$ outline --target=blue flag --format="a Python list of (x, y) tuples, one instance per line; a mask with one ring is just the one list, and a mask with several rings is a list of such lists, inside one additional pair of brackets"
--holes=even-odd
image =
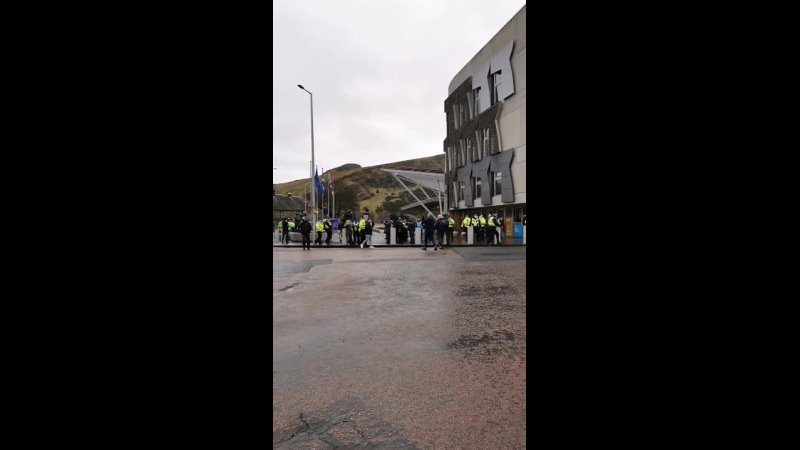
[(314, 183), (315, 187), (317, 191), (317, 193), (320, 193), (324, 192), (324, 188), (321, 184), (316, 170), (315, 168)]

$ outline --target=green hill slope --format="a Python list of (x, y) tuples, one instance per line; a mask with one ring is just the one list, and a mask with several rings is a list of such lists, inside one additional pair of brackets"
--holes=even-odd
[[(325, 172), (324, 176), (327, 181), (333, 172), (334, 188), (336, 194), (335, 205), (339, 216), (347, 209), (357, 212), (369, 209), (377, 220), (381, 220), (389, 215), (420, 216), (425, 210), (421, 206), (401, 212), (400, 207), (416, 201), (391, 174), (381, 171), (381, 169), (389, 169), (444, 172), (444, 154), (434, 156), (366, 167), (362, 167), (356, 164), (347, 164)], [(277, 193), (282, 194), (290, 193), (294, 196), (302, 197), (305, 189), (310, 189), (309, 178), (274, 185)], [(438, 206), (431, 204), (427, 206), (433, 210), (438, 210)], [(414, 193), (423, 198), (416, 188)], [(327, 200), (327, 190), (325, 194)]]

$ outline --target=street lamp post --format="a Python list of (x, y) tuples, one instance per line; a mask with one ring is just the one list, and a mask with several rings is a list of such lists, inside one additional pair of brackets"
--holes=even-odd
[(314, 184), (314, 175), (313, 171), (314, 167), (314, 142), (313, 119), (313, 94), (309, 91), (305, 89), (301, 84), (296, 85), (302, 90), (310, 94), (311, 116), (311, 154), (312, 158), (311, 163), (310, 177), (311, 193), (312, 215), (312, 227), (316, 220), (316, 213), (313, 211), (316, 206), (316, 190)]

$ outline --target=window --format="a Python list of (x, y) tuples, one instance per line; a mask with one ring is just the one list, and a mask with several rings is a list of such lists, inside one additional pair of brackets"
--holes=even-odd
[(477, 199), (481, 197), (481, 178), (474, 178), (475, 182), (474, 197), (472, 198)]
[(483, 149), (485, 154), (491, 154), (491, 141), (490, 137), (491, 137), (490, 129), (488, 127), (483, 129)]
[(470, 136), (468, 139), (467, 137), (467, 154), (470, 161), (474, 161), (475, 159), (475, 153), (474, 149), (473, 140)]
[(493, 186), (493, 190), (492, 194), (493, 196), (500, 195), (502, 192), (502, 173), (500, 172), (494, 172), (493, 175), (494, 181)]
[(467, 109), (465, 103), (464, 105), (464, 101), (460, 101), (458, 104), (459, 116), (459, 127), (463, 126), (466, 123), (468, 119)]
[(462, 181), (459, 182), (460, 186), (458, 193), (458, 200), (460, 201), (465, 200), (465, 183)]
[(491, 75), (492, 79), (493, 92), (492, 99), (492, 105), (493, 105), (500, 101), (499, 94), (499, 88), (502, 83), (502, 79), (501, 75), (502, 71), (499, 71)]
[(480, 112), (480, 88), (473, 90), (474, 104), (474, 116), (477, 116)]

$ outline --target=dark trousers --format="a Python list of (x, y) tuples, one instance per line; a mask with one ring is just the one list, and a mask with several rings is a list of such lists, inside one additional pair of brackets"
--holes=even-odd
[(310, 233), (302, 233), (302, 244), (304, 249), (307, 248), (310, 250), (310, 245), (311, 241), (310, 237)]
[(426, 249), (429, 241), (435, 246), (436, 246), (434, 235), (433, 231), (429, 232), (425, 230), (423, 230), (424, 238), (424, 246)]
[(438, 244), (439, 248), (443, 246), (443, 243), (445, 232), (444, 230), (437, 230)]
[(477, 233), (477, 242), (484, 242), (485, 238), (485, 228), (481, 227), (477, 227), (476, 229)]
[(327, 231), (326, 234), (327, 232), (326, 244), (329, 245), (330, 245), (331, 240), (332, 236), (332, 231)]
[(453, 245), (453, 241), (454, 231), (451, 227), (447, 231), (447, 245), (449, 246)]
[(412, 245), (415, 244), (415, 230), (413, 230), (409, 229), (410, 242)]
[(281, 243), (286, 243), (290, 242), (289, 238), (288, 229), (284, 230), (283, 231), (281, 237)]
[(317, 237), (315, 241), (315, 244), (319, 246), (320, 244), (321, 246), (321, 241), (323, 232), (319, 231), (317, 231)]

